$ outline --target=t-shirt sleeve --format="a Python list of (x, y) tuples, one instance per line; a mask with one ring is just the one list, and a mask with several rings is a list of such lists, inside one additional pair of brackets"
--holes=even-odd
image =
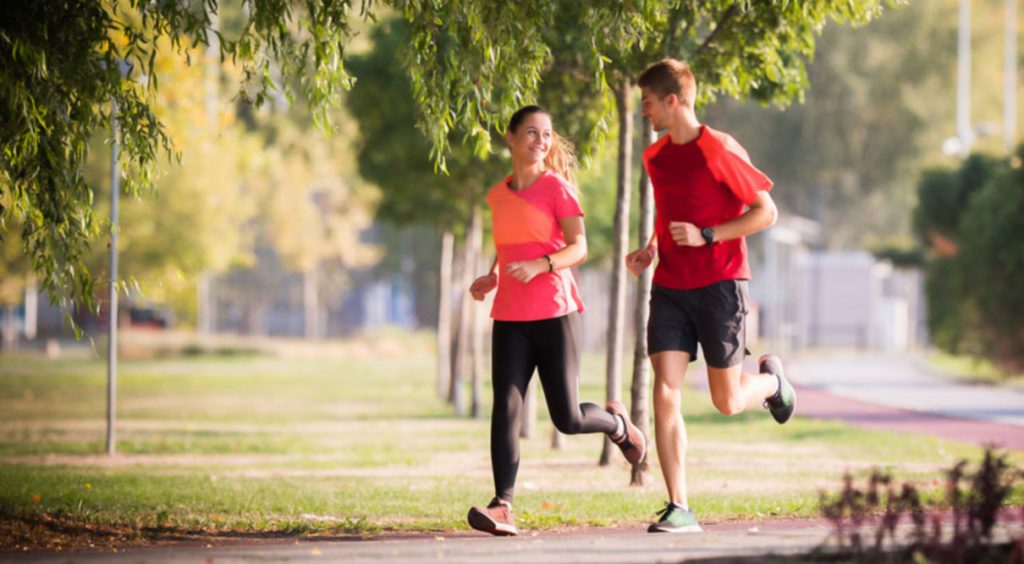
[(713, 174), (718, 181), (726, 185), (736, 197), (746, 204), (752, 204), (757, 198), (757, 192), (771, 190), (773, 183), (767, 176), (752, 164), (746, 151), (741, 145), (730, 136), (724, 134), (708, 136), (711, 142), (704, 147), (706, 157)]
[(568, 217), (583, 216), (584, 213), (576, 196), (576, 188), (572, 185), (566, 182), (560, 182), (556, 189), (552, 190), (552, 209), (557, 220), (561, 220)]

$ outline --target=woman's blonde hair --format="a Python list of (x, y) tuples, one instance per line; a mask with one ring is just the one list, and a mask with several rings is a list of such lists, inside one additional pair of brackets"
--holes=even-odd
[[(579, 166), (574, 147), (571, 141), (560, 135), (556, 131), (552, 131), (552, 138), (549, 151), (544, 161), (545, 167), (549, 170), (558, 174), (575, 186), (576, 182), (576, 172)], [(529, 105), (521, 108), (512, 115), (508, 127), (509, 133), (514, 133), (525, 118), (533, 113), (542, 113), (550, 117), (552, 115), (546, 109), (538, 105)]]

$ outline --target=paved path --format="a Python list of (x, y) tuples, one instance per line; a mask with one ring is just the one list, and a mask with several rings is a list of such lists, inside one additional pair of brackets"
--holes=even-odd
[(228, 546), (129, 549), (119, 553), (36, 554), (23, 556), (19, 561), (40, 563), (85, 562), (243, 562), (260, 561), (283, 562), (408, 563), (419, 562), (472, 563), (528, 563), (532, 564), (677, 562), (710, 559), (752, 557), (761, 560), (767, 555), (781, 556), (805, 553), (825, 540), (832, 531), (816, 521), (798, 522), (788, 521), (784, 527), (767, 530), (764, 525), (709, 527), (706, 533), (693, 535), (648, 534), (642, 529), (590, 529), (565, 533), (547, 533), (511, 538), (502, 538), (469, 534), (374, 539), (368, 541), (348, 540), (247, 544)]
[(865, 427), (929, 435), (978, 444), (993, 443), (1006, 448), (1024, 451), (1024, 390), (999, 386), (966, 384), (939, 373), (918, 356), (846, 353), (808, 356), (786, 364), (786, 371), (798, 388), (797, 415), (840, 420)]

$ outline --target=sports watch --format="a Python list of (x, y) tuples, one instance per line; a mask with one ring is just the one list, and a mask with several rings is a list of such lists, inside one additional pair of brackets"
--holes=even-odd
[(703, 227), (700, 232), (707, 246), (711, 246), (714, 242), (715, 232), (714, 228), (710, 227)]

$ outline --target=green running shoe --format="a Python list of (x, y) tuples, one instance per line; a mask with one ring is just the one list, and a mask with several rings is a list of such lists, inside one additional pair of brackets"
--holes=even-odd
[(669, 502), (663, 510), (659, 512), (659, 521), (649, 526), (648, 532), (653, 533), (661, 532), (670, 533), (694, 533), (703, 532), (693, 512), (685, 509), (675, 503)]
[(776, 394), (766, 399), (763, 406), (769, 410), (773, 418), (780, 424), (786, 423), (791, 417), (795, 407), (796, 393), (793, 387), (784, 376), (782, 363), (777, 355), (764, 355), (759, 358), (759, 369), (761, 373), (768, 373), (777, 377), (779, 384), (779, 388)]

